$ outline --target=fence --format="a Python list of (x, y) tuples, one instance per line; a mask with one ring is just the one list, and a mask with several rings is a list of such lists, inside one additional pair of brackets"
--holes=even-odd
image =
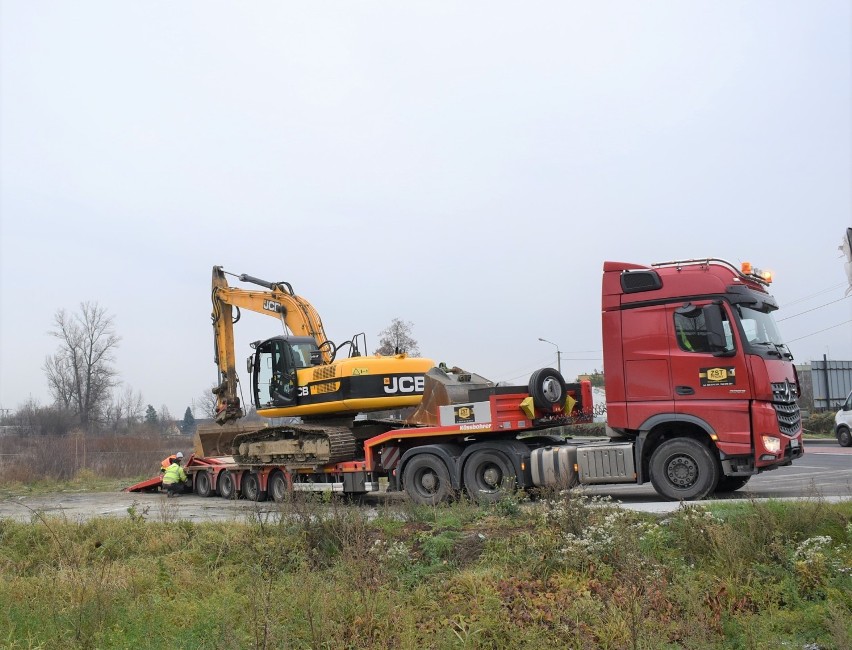
[(845, 361), (829, 360), (825, 359), (817, 361), (811, 361), (811, 375), (813, 390), (813, 399), (815, 411), (839, 409), (852, 389), (852, 361)]

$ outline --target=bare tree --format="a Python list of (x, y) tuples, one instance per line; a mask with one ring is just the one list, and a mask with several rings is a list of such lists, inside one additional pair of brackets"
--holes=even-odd
[(215, 418), (217, 403), (217, 397), (211, 390), (217, 386), (217, 384), (213, 384), (202, 392), (199, 398), (193, 401), (193, 407), (197, 407), (202, 417), (211, 419)]
[(112, 400), (107, 410), (109, 417), (105, 418), (107, 424), (112, 424), (117, 429), (128, 431), (140, 422), (142, 418), (144, 407), (144, 400), (140, 391), (135, 391), (131, 385), (125, 385), (122, 391), (114, 393)]
[(4, 419), (7, 423), (13, 425), (22, 433), (26, 435), (63, 435), (69, 432), (74, 426), (74, 417), (72, 412), (63, 409), (60, 405), (43, 407), (31, 396), (26, 403), (18, 407), (17, 411), (11, 416)]
[(122, 406), (122, 416), (125, 421), (127, 430), (140, 422), (143, 416), (144, 400), (141, 391), (134, 391), (131, 386), (127, 386), (124, 391), (120, 399)]
[(375, 354), (386, 355), (391, 355), (405, 352), (410, 356), (418, 356), (420, 353), (417, 341), (412, 337), (413, 323), (408, 321), (404, 321), (398, 318), (394, 318), (390, 325), (379, 333), (380, 341), (379, 347), (375, 350)]
[(159, 424), (162, 433), (168, 434), (173, 433), (176, 428), (176, 422), (165, 403), (161, 407), (157, 414)]
[(44, 369), (52, 396), (58, 405), (70, 410), (78, 417), (82, 427), (87, 430), (96, 422), (110, 400), (110, 391), (117, 383), (117, 373), (113, 367), (114, 351), (120, 340), (114, 329), (113, 317), (96, 303), (82, 302), (78, 313), (70, 314), (63, 309), (57, 311), (54, 318), (54, 328), (50, 334), (59, 340), (59, 349), (45, 360)]

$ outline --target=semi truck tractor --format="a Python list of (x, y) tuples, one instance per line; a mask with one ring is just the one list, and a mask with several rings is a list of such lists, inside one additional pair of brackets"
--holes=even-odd
[(525, 386), (499, 386), (457, 368), (434, 367), (424, 374), (423, 396), (412, 417), (359, 440), (350, 457), (330, 463), (295, 462), (264, 455), (262, 444), (248, 461), (239, 455), (222, 455), (211, 434), (197, 436), (195, 452), (186, 465), (197, 495), (284, 500), (289, 490), (326, 490), (354, 494), (377, 491), (386, 480), (389, 490), (404, 490), (416, 503), (437, 504), (462, 491), (481, 503), (498, 500), (509, 490), (545, 487), (569, 488), (579, 485), (651, 483), (663, 499), (692, 500), (742, 488), (753, 475), (788, 465), (803, 454), (801, 421), (797, 401), (799, 387), (792, 355), (778, 333), (773, 315), (778, 305), (768, 291), (771, 275), (747, 264), (738, 267), (721, 259), (705, 258), (644, 265), (605, 261), (602, 284), (602, 336), (607, 412), (606, 439), (582, 440), (566, 436), (576, 422), (590, 421), (593, 408), (589, 382), (569, 383), (552, 367), (536, 371)]

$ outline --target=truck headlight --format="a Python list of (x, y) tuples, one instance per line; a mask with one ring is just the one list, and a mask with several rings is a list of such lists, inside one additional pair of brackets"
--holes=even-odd
[(762, 438), (764, 449), (769, 452), (773, 454), (779, 454), (781, 450), (781, 441), (778, 437), (774, 436), (767, 435), (763, 435)]

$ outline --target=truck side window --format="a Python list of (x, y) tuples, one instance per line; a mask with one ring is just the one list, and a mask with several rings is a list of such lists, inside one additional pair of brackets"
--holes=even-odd
[(688, 316), (678, 313), (674, 314), (675, 331), (678, 344), (681, 350), (692, 352), (705, 353), (710, 351), (704, 318), (700, 311), (696, 311), (693, 315)]
[[(692, 311), (687, 315), (675, 311), (674, 318), (675, 331), (678, 344), (681, 350), (698, 353), (712, 353), (718, 351), (711, 348), (708, 337), (707, 329), (703, 313), (697, 309)], [(726, 313), (722, 309), (722, 317), (725, 335), (726, 350), (730, 351), (734, 349), (730, 324)]]

